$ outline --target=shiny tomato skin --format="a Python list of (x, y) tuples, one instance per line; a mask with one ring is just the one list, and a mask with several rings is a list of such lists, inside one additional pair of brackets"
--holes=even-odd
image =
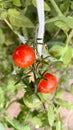
[(33, 49), (34, 48), (29, 47), (31, 46), (25, 45), (21, 45), (19, 46), (14, 50), (13, 55), (13, 60), (15, 64), (21, 68), (26, 68), (30, 66), (34, 63), (35, 57), (35, 53)]
[(30, 93), (26, 92), (24, 95), (23, 100), (24, 104), (28, 107), (30, 108), (34, 108), (39, 107), (42, 103), (39, 98), (36, 94), (32, 94), (32, 96)]
[(57, 85), (57, 80), (55, 76), (49, 73), (45, 73), (42, 80), (40, 82), (38, 86), (38, 91), (40, 91), (42, 93), (47, 94), (52, 92), (56, 89)]

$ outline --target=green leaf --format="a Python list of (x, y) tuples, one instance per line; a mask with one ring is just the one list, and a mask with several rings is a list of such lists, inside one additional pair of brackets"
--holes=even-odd
[(33, 127), (34, 125), (36, 128), (37, 125), (40, 126), (42, 125), (41, 119), (37, 117), (33, 117), (32, 120)]
[(9, 92), (13, 94), (14, 94), (14, 93), (16, 89), (15, 85), (15, 81), (11, 78), (10, 77), (8, 83), (7, 88), (7, 92)]
[(57, 21), (56, 20), (55, 25), (63, 30), (63, 31), (68, 32), (70, 28), (73, 28), (73, 17), (70, 16), (66, 17), (64, 16), (59, 18), (61, 19)]
[(73, 95), (73, 84), (72, 82), (70, 89), (71, 94)]
[(70, 5), (72, 10), (73, 10), (73, 2), (72, 0)]
[(51, 42), (47, 42), (47, 46), (49, 50), (50, 49), (54, 46), (57, 45), (59, 45), (64, 47), (65, 46), (63, 42), (59, 41), (49, 41)]
[(21, 5), (21, 4), (20, 0), (13, 0), (13, 4), (16, 6), (20, 7)]
[(17, 27), (25, 27), (30, 28), (34, 27), (33, 23), (31, 22), (29, 18), (23, 15), (18, 11), (15, 9), (9, 9), (8, 11), (9, 19), (12, 25), (13, 25)]
[(42, 122), (42, 127), (46, 128), (44, 127), (48, 126), (49, 122), (48, 124), (48, 117), (46, 112), (42, 111), (38, 114), (39, 119), (40, 118)]
[[(44, 10), (46, 11), (50, 11), (50, 9), (49, 5), (45, 2), (44, 3)], [(36, 2), (36, 0), (32, 0), (32, 4), (36, 7), (37, 7)]]
[(24, 1), (25, 8), (26, 7), (32, 4), (32, 0), (27, 1), (29, 0)]
[(45, 2), (44, 3), (44, 7), (45, 11), (50, 11), (50, 9), (49, 5)]
[(59, 45), (54, 45), (50, 48), (49, 52), (51, 55), (52, 56), (55, 58), (60, 59), (62, 61), (63, 61), (64, 64), (67, 65), (70, 63), (72, 56), (72, 52), (73, 54), (72, 48), (67, 46), (66, 47)]
[(43, 45), (42, 50), (44, 54), (48, 55), (49, 54), (47, 48), (46, 49), (45, 45)]
[(57, 21), (56, 20), (55, 25), (66, 32), (68, 32), (70, 28), (69, 27), (66, 22), (62, 21)]
[(0, 124), (0, 130), (5, 130), (5, 128), (3, 124), (1, 122)]
[(50, 126), (53, 126), (54, 120), (55, 118), (54, 113), (54, 109), (52, 105), (49, 105), (48, 114), (48, 119)]
[(58, 91), (55, 96), (55, 98), (60, 99), (62, 99), (62, 92), (60, 91)]
[(8, 123), (10, 124), (8, 125), (12, 125), (11, 126), (16, 128), (13, 123), (10, 117), (6, 115), (5, 117), (5, 121)]
[(17, 120), (18, 119), (14, 119), (13, 121), (9, 118), (11, 117), (6, 116), (5, 119), (11, 126), (18, 130), (30, 130), (30, 129), (29, 125), (25, 125), (25, 122)]
[(73, 110), (73, 104), (71, 104), (66, 101), (60, 100), (59, 102), (60, 106), (64, 107), (69, 110)]
[(69, 16), (66, 18), (67, 26), (68, 26), (73, 29), (73, 17)]
[(5, 36), (1, 28), (0, 31), (0, 44), (3, 44), (5, 41)]
[(60, 4), (60, 8), (62, 12), (66, 12), (66, 11), (68, 7), (68, 4), (65, 0), (65, 2)]
[(49, 98), (50, 94), (48, 94), (38, 93), (39, 96), (42, 102), (45, 101), (49, 100)]
[(0, 107), (1, 109), (4, 105), (5, 101), (5, 94), (4, 90), (0, 87)]
[(61, 122), (62, 121), (58, 121), (56, 125), (56, 130), (62, 130), (61, 127), (62, 129)]
[(49, 51), (50, 54), (54, 57), (58, 59), (59, 59), (61, 55), (62, 55), (64, 51), (64, 47), (59, 45), (54, 45)]
[(30, 129), (29, 125), (25, 125), (24, 123), (26, 122), (21, 122), (16, 119), (13, 120), (14, 127), (18, 130), (30, 130)]
[(62, 60), (65, 65), (68, 65), (70, 63), (72, 56), (72, 48), (68, 47), (67, 48), (65, 52), (62, 56)]
[(8, 16), (7, 11), (3, 11), (1, 14), (1, 16), (0, 16), (2, 20), (7, 18), (7, 14)]
[(30, 128), (27, 124), (23, 129), (24, 130), (30, 130)]

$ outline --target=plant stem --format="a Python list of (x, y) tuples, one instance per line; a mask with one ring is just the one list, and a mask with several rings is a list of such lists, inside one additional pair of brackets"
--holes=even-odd
[(5, 121), (11, 125), (14, 129), (17, 129), (13, 123), (9, 118), (5, 117)]
[(7, 19), (4, 19), (5, 22), (13, 32), (14, 33), (17, 35), (19, 34), (17, 32), (13, 30), (13, 28)]
[(66, 45), (67, 47), (70, 41), (73, 36), (73, 28), (68, 36), (66, 33), (67, 38)]
[(6, 18), (5, 20), (4, 18), (5, 23), (9, 26), (9, 27), (13, 32), (13, 29), (11, 25)]
[(35, 87), (35, 93), (37, 93), (37, 88), (36, 79), (37, 81), (36, 76), (36, 71), (35, 64), (33, 64), (32, 67), (34, 77)]
[(25, 118), (24, 122), (26, 123), (30, 113), (30, 112), (29, 110)]
[(55, 10), (58, 14), (60, 16), (62, 16), (63, 15), (61, 11), (54, 0), (50, 0), (51, 3)]
[(47, 112), (46, 108), (44, 103), (42, 103), (43, 107), (45, 112)]
[(60, 17), (55, 17), (50, 19), (45, 21), (45, 24), (54, 22), (60, 19), (58, 18)]
[(16, 102), (17, 100), (16, 99), (12, 101), (7, 105), (6, 109), (8, 109), (12, 103)]

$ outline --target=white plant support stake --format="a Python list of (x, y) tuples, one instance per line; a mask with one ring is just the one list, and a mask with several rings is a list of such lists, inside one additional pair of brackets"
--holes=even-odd
[[(37, 42), (39, 43), (43, 43), (44, 35), (44, 27), (45, 23), (44, 12), (44, 0), (36, 0), (37, 5), (37, 9), (38, 15), (39, 25), (37, 37)], [(41, 57), (42, 53), (42, 44), (39, 44), (38, 47), (38, 51)]]

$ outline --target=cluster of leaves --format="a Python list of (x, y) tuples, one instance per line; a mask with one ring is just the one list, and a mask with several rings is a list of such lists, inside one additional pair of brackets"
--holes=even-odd
[[(31, 109), (24, 105), (23, 98), (19, 99), (16, 99), (16, 102), (20, 103), (21, 111), (17, 117), (12, 120), (6, 114), (6, 112), (8, 108), (11, 103), (11, 99), (17, 94), (18, 90), (28, 91), (28, 95), (32, 89), (32, 94), (33, 92), (35, 84), (30, 78), (30, 74), (33, 70), (33, 66), (27, 69), (21, 69), (17, 67), (13, 64), (12, 58), (12, 54), (15, 47), (21, 44), (22, 40), (25, 43), (27, 39), (28, 43), (26, 44), (30, 45), (35, 42), (35, 38), (38, 21), (36, 5), (36, 0), (4, 0), (0, 0), (0, 130), (4, 130), (5, 125), (13, 129), (11, 130), (30, 130), (32, 126), (40, 129), (40, 127), (45, 129), (54, 130), (54, 129), (59, 130), (63, 129), (63, 126), (60, 115), (60, 107), (65, 107), (70, 110), (73, 109), (73, 105), (70, 104), (62, 99), (62, 93), (63, 91), (67, 91), (73, 94), (73, 85), (71, 85), (71, 90), (67, 87), (70, 79), (72, 79), (73, 77), (71, 72), (73, 68), (72, 67), (73, 61), (72, 63), (73, 53), (72, 43), (73, 41), (72, 37), (73, 33), (73, 1), (71, 0), (54, 0), (45, 0), (44, 4), (45, 16), (46, 21), (45, 22), (45, 34), (44, 39), (45, 43), (43, 46), (43, 52), (49, 58), (44, 58), (42, 57), (35, 62), (37, 63), (34, 63), (34, 68), (37, 79), (37, 83), (41, 76), (45, 71), (51, 72), (55, 74), (59, 80), (58, 86), (56, 92), (53, 94), (46, 95), (38, 93), (38, 95), (40, 98), (42, 102), (41, 106), (34, 108), (36, 109)], [(44, 60), (47, 59), (49, 60)]]

